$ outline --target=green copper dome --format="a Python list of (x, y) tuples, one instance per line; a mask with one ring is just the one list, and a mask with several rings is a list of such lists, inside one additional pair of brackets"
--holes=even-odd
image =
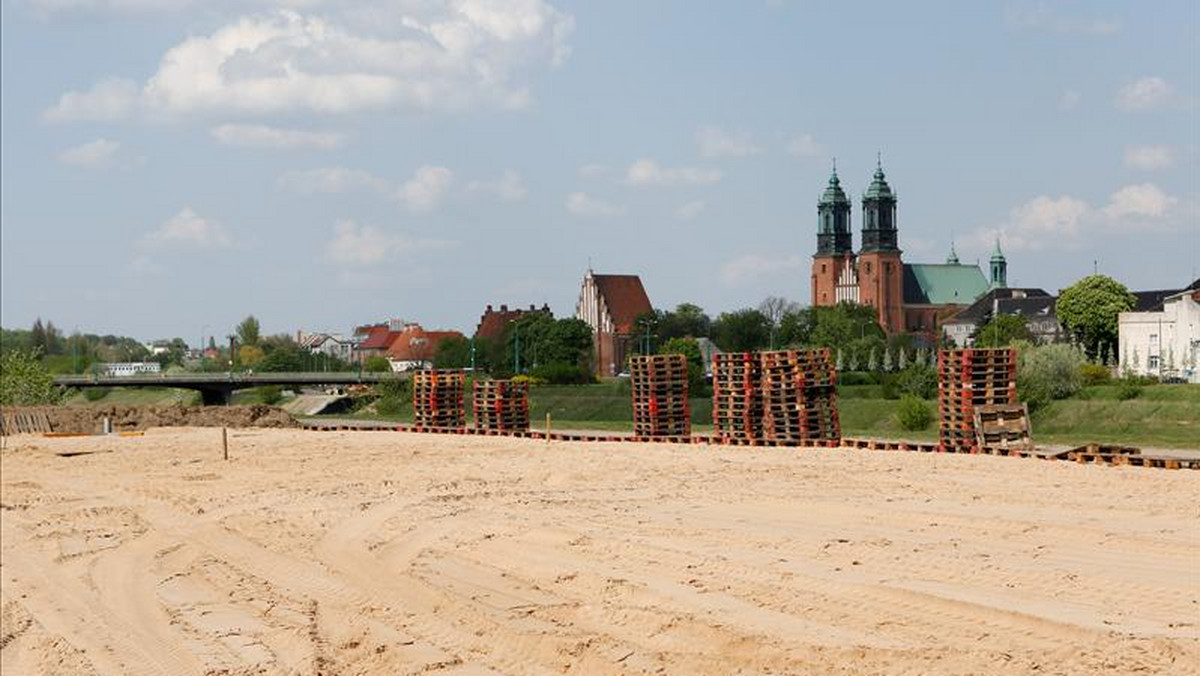
[(849, 204), (850, 202), (846, 194), (840, 185), (840, 181), (835, 168), (829, 180), (828, 185), (821, 198), (819, 204), (821, 205), (844, 204)]
[(864, 196), (867, 199), (893, 199), (894, 195), (889, 185), (886, 181), (881, 165), (877, 165), (877, 168), (873, 176), (873, 179)]
[(990, 260), (992, 262), (1003, 262), (1006, 260), (1001, 250), (1000, 245), (998, 237), (995, 242), (995, 247)]

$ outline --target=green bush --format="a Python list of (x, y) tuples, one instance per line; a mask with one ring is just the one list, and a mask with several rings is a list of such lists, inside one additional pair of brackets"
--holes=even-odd
[(1063, 343), (1050, 345), (1025, 347), (1018, 352), (1017, 386), (1019, 399), (1028, 404), (1031, 410), (1039, 410), (1052, 400), (1064, 399), (1079, 392), (1083, 383), (1081, 368), (1085, 362), (1084, 356), (1078, 348)]
[(895, 399), (908, 395), (922, 399), (932, 399), (937, 396), (938, 380), (936, 370), (928, 366), (913, 363), (902, 371), (892, 374), (884, 374), (882, 392), (885, 399)]
[(381, 415), (391, 416), (400, 415), (409, 410), (411, 406), (411, 396), (407, 402), (393, 396), (385, 396), (376, 400), (376, 412)]
[(81, 388), (85, 399), (90, 402), (95, 402), (107, 397), (112, 388), (104, 387), (93, 387), (91, 388)]
[(59, 404), (63, 396), (63, 390), (54, 384), (54, 378), (38, 359), (39, 354), (36, 350), (6, 349), (0, 354), (0, 405), (26, 405)]
[(925, 401), (912, 395), (904, 395), (901, 399), (897, 411), (898, 422), (903, 429), (910, 431), (917, 431), (927, 429), (934, 420), (933, 411)]
[(1083, 385), (1088, 386), (1092, 386), (1106, 384), (1111, 381), (1111, 375), (1108, 368), (1100, 364), (1090, 363), (1085, 363), (1080, 368), (1080, 372)]
[(871, 385), (878, 384), (880, 381), (876, 374), (867, 372), (851, 371), (843, 371), (838, 373), (838, 383), (842, 385)]
[(376, 355), (368, 358), (362, 363), (362, 370), (366, 372), (377, 373), (386, 373), (392, 371), (391, 365), (388, 359), (384, 357)]
[(1123, 401), (1131, 400), (1139, 397), (1142, 392), (1142, 386), (1140, 379), (1127, 377), (1122, 379), (1118, 382), (1117, 393), (1118, 400)]
[(562, 385), (576, 385), (591, 384), (596, 382), (594, 375), (588, 367), (575, 365), (567, 363), (552, 363), (539, 366), (530, 370), (530, 375), (549, 384)]
[(261, 403), (272, 406), (278, 404), (282, 399), (282, 387), (275, 385), (256, 387), (255, 392)]

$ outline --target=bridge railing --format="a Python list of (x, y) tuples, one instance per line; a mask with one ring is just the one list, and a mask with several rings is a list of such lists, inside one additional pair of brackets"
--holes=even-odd
[(374, 383), (408, 379), (409, 373), (389, 373), (365, 372), (355, 372), (285, 372), (247, 373), (241, 372), (136, 374), (119, 376), (103, 375), (74, 375), (56, 376), (55, 383), (62, 386), (131, 385), (159, 385), (168, 387), (174, 384), (223, 384), (227, 383), (244, 384), (341, 384)]

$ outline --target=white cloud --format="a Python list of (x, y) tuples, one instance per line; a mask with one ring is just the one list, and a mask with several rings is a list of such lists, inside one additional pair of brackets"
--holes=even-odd
[(1174, 87), (1162, 78), (1155, 76), (1148, 76), (1139, 79), (1124, 86), (1117, 92), (1116, 105), (1123, 110), (1130, 111), (1148, 111), (1159, 107), (1171, 100), (1174, 93)]
[(436, 209), (440, 204), (448, 192), (453, 178), (452, 172), (448, 168), (437, 166), (422, 166), (415, 173), (413, 177), (402, 185), (396, 194), (396, 198), (410, 211), (419, 212), (427, 212)]
[(627, 169), (626, 180), (630, 185), (643, 186), (709, 185), (720, 181), (722, 177), (720, 170), (688, 167), (672, 168), (665, 168), (658, 165), (654, 160), (645, 158), (636, 161)]
[(819, 157), (824, 155), (824, 150), (811, 134), (803, 134), (794, 137), (788, 141), (788, 153), (797, 157), (810, 158)]
[(1006, 250), (1018, 251), (1076, 247), (1090, 238), (1111, 236), (1116, 233), (1168, 229), (1179, 222), (1178, 201), (1150, 182), (1123, 187), (1112, 193), (1104, 207), (1096, 208), (1081, 199), (1066, 195), (1057, 197), (1039, 196), (1013, 209), (1007, 222), (998, 227), (980, 228), (964, 238), (964, 249), (987, 250), (998, 236)]
[(42, 113), (43, 119), (53, 122), (63, 122), (79, 120), (110, 121), (121, 119), (131, 114), (138, 102), (138, 86), (131, 80), (116, 78), (109, 78), (101, 81), (85, 92), (69, 92), (62, 95), (58, 102)]
[(467, 193), (472, 194), (479, 194), (495, 196), (506, 202), (517, 202), (526, 199), (528, 195), (528, 191), (519, 173), (511, 169), (506, 169), (499, 178), (492, 180), (473, 180), (467, 186)]
[(126, 14), (163, 12), (179, 10), (194, 3), (195, 0), (20, 0), (20, 4), (28, 6), (35, 13), (43, 16), (69, 12), (73, 14), (82, 12)]
[(1151, 182), (1125, 186), (1110, 195), (1109, 202), (1103, 209), (1104, 214), (1114, 219), (1160, 219), (1166, 216), (1169, 210), (1177, 203), (1177, 199), (1169, 196)]
[(120, 143), (102, 138), (67, 149), (58, 153), (58, 160), (64, 164), (88, 168), (100, 168), (107, 166), (120, 147)]
[(371, 266), (423, 253), (452, 247), (454, 243), (446, 240), (414, 239), (399, 233), (390, 232), (373, 225), (360, 225), (352, 220), (345, 219), (337, 222), (334, 227), (334, 236), (327, 246), (327, 252), (330, 259), (337, 264), (351, 266)]
[(143, 247), (150, 249), (178, 248), (191, 250), (229, 248), (232, 244), (232, 239), (223, 227), (217, 222), (201, 217), (189, 207), (185, 207), (178, 213), (166, 221), (158, 228), (144, 235), (142, 242)]
[(1081, 100), (1081, 94), (1075, 90), (1065, 90), (1059, 100), (1058, 107), (1060, 111), (1068, 111), (1077, 107)]
[(1127, 167), (1146, 171), (1165, 169), (1172, 167), (1175, 161), (1174, 153), (1171, 147), (1164, 145), (1142, 145), (1126, 147), (1124, 160)]
[(744, 254), (726, 262), (720, 268), (720, 278), (726, 286), (740, 286), (782, 275), (795, 276), (798, 280), (803, 274), (804, 261), (800, 255), (773, 256), (756, 254)]
[(1019, 7), (1010, 5), (1005, 11), (1005, 20), (1008, 25), (1015, 28), (1037, 30), (1066, 34), (1080, 34), (1100, 36), (1108, 36), (1117, 33), (1122, 26), (1118, 21), (1099, 19), (1082, 19), (1060, 15), (1043, 4), (1039, 3), (1033, 6)]
[(220, 143), (231, 146), (249, 148), (286, 149), (335, 149), (343, 143), (343, 135), (337, 132), (323, 131), (309, 131), (268, 126), (263, 125), (226, 124), (211, 128), (211, 135)]
[(702, 200), (695, 200), (681, 205), (675, 212), (676, 219), (683, 221), (689, 221), (694, 219), (700, 215), (704, 210), (707, 204)]
[(624, 208), (590, 196), (583, 192), (573, 192), (566, 198), (566, 208), (568, 212), (577, 217), (590, 218), (602, 218), (618, 216), (624, 214)]
[(365, 171), (351, 169), (343, 167), (324, 167), (308, 170), (294, 170), (286, 172), (278, 178), (277, 184), (281, 187), (298, 193), (309, 194), (317, 193), (334, 194), (360, 190), (366, 190), (384, 193), (390, 190), (392, 184), (387, 180)]
[(697, 128), (696, 137), (701, 155), (705, 157), (744, 157), (758, 154), (762, 151), (753, 141), (747, 131), (732, 132), (724, 130), (716, 126), (707, 125)]
[(155, 73), (140, 86), (128, 80), (110, 79), (85, 92), (67, 92), (44, 115), (53, 120), (122, 118), (138, 110), (146, 115), (171, 116), (211, 113), (270, 114), (304, 111), (331, 114), (383, 109), (463, 110), (481, 107), (521, 108), (529, 104), (528, 73), (547, 64), (560, 65), (569, 52), (568, 39), (575, 25), (572, 17), (539, 0), (505, 3), (482, 0), (433, 0), (354, 9), (344, 16), (353, 22), (355, 12), (386, 12), (388, 20), (351, 28), (337, 20), (282, 10), (265, 15), (244, 16), (206, 35), (191, 36), (165, 52)]

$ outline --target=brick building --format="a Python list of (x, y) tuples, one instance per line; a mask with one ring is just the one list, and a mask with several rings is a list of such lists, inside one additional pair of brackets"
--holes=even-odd
[(544, 304), (540, 309), (531, 304), (528, 309), (509, 309), (507, 305), (503, 305), (497, 310), (489, 304), (482, 315), (474, 333), (474, 338), (479, 339), (497, 340), (502, 337), (507, 326), (511, 323), (530, 313), (542, 313), (554, 317), (548, 305)]
[(589, 325), (593, 329), (595, 370), (600, 376), (615, 376), (623, 370), (632, 340), (636, 318), (653, 310), (639, 276), (633, 275), (597, 275), (589, 268), (583, 281), (575, 316)]
[(997, 246), (991, 260), (992, 278), (990, 284), (978, 266), (961, 264), (952, 248), (945, 264), (920, 264), (904, 263), (898, 244), (897, 197), (887, 182), (881, 166), (877, 166), (873, 179), (862, 198), (862, 242), (859, 251), (854, 251), (851, 224), (852, 203), (842, 188), (835, 168), (818, 205), (817, 250), (813, 257), (811, 284), (813, 306), (828, 306), (843, 302), (859, 303), (875, 308), (880, 325), (890, 334), (908, 332), (924, 336), (928, 342), (936, 342), (941, 321), (973, 303), (990, 288), (1006, 286), (1007, 261)]

